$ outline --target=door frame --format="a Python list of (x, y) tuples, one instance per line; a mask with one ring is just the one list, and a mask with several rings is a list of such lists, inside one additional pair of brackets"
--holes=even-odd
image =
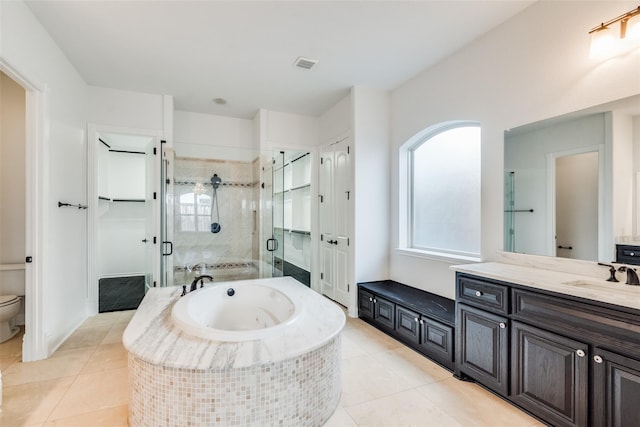
[(25, 241), (25, 254), (32, 257), (33, 262), (25, 264), (25, 333), (23, 338), (22, 361), (33, 361), (48, 358), (48, 352), (45, 327), (46, 313), (44, 303), (43, 279), (47, 271), (45, 252), (45, 245), (48, 240), (48, 232), (45, 224), (49, 209), (48, 204), (49, 200), (46, 181), (49, 173), (49, 104), (48, 86), (29, 77), (14, 66), (4, 57), (0, 55), (0, 70), (12, 79), (25, 90)]
[(546, 213), (547, 221), (547, 226), (546, 251), (548, 256), (556, 256), (556, 190), (556, 160), (561, 157), (596, 152), (598, 153), (598, 260), (603, 260), (608, 261), (608, 251), (606, 250), (605, 215), (605, 144), (596, 145), (548, 153), (546, 155), (547, 187), (547, 209)]
[[(86, 312), (87, 316), (97, 315), (99, 310), (98, 291), (98, 261), (99, 253), (98, 246), (99, 242), (98, 235), (99, 216), (98, 171), (98, 157), (99, 153), (96, 142), (99, 133), (115, 133), (120, 134), (152, 137), (156, 143), (157, 158), (161, 158), (160, 151), (161, 150), (160, 141), (162, 137), (162, 131), (104, 125), (93, 123), (87, 123), (87, 205), (89, 205), (87, 223), (87, 287)], [(160, 237), (159, 210), (157, 205), (154, 210), (155, 233), (158, 238)], [(155, 259), (153, 273), (153, 279), (157, 281), (159, 277), (159, 259)], [(157, 169), (154, 173), (159, 185), (159, 162), (155, 162)], [(158, 250), (155, 257), (159, 258), (160, 250)]]

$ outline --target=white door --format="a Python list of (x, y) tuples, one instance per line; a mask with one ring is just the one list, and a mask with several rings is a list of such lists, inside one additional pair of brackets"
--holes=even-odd
[(350, 186), (350, 170), (349, 139), (347, 138), (326, 148), (321, 154), (320, 185), (321, 202), (320, 207), (321, 263), (322, 268), (321, 275), (322, 293), (330, 298), (343, 305), (348, 306), (350, 289), (348, 269), (349, 265), (349, 248), (350, 242), (348, 222), (349, 204), (352, 196)]
[(567, 258), (598, 261), (598, 151), (590, 152), (560, 157), (556, 158), (556, 193), (555, 198), (556, 256)]

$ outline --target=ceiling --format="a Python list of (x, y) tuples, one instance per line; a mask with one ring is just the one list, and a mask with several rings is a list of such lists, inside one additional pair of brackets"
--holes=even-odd
[[(27, 1), (28, 6), (57, 43), (87, 83), (96, 86), (150, 93), (173, 95), (176, 110), (251, 118), (259, 108), (315, 116), (322, 114), (348, 93), (349, 87), (360, 86), (391, 90), (531, 5), (533, 1), (500, 0), (386, 1), (103, 1), (48, 1)], [(293, 63), (300, 55), (320, 61), (310, 70), (298, 69)], [(213, 102), (213, 98), (223, 98), (228, 102), (221, 106)]]

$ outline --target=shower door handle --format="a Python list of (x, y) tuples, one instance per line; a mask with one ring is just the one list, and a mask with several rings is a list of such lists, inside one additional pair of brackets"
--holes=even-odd
[(167, 253), (164, 252), (164, 249), (162, 255), (165, 256), (169, 256), (173, 254), (173, 243), (170, 241), (163, 241), (163, 245), (169, 245), (169, 252)]
[(276, 250), (277, 250), (277, 240), (274, 238), (268, 238), (266, 242), (266, 247), (267, 251), (271, 251), (272, 252)]

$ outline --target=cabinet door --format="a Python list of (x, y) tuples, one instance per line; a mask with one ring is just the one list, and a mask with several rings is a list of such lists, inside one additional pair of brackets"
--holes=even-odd
[(395, 329), (398, 334), (415, 344), (419, 344), (420, 318), (419, 314), (400, 306), (397, 306), (396, 311), (396, 325)]
[(571, 339), (514, 321), (512, 325), (512, 400), (524, 408), (534, 413), (555, 426), (586, 426), (588, 413), (588, 370), (589, 360), (587, 356), (588, 345)]
[(436, 359), (447, 366), (451, 366), (451, 364), (454, 360), (453, 347), (453, 328), (423, 316), (421, 320), (421, 331), (420, 346), (426, 354)]
[(363, 289), (359, 289), (358, 294), (358, 314), (360, 318), (368, 319), (373, 321), (374, 315), (374, 295), (371, 293)]
[(596, 348), (593, 355), (594, 377), (593, 395), (594, 409), (594, 421), (593, 425), (605, 427), (617, 427), (640, 426), (640, 361)]
[(509, 319), (458, 303), (457, 308), (457, 327), (456, 360), (460, 371), (486, 386), (504, 395), (508, 395), (508, 364), (509, 338), (507, 325)]
[(374, 299), (374, 310), (375, 314), (374, 319), (376, 323), (383, 327), (393, 330), (395, 326), (395, 304), (392, 302), (382, 298), (375, 296)]

